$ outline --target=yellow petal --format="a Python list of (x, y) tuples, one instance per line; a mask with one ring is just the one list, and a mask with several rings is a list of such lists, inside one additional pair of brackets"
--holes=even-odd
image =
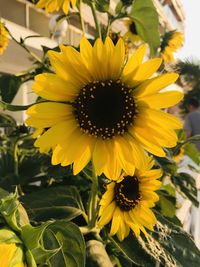
[(93, 54), (92, 56), (93, 51), (92, 50), (92, 46), (88, 40), (83, 36), (81, 39), (80, 44), (80, 53), (84, 63), (87, 68), (90, 68), (92, 62), (92, 58)]
[(132, 73), (139, 67), (143, 60), (144, 56), (146, 52), (147, 46), (145, 43), (144, 45), (140, 46), (136, 51), (131, 57), (128, 61), (125, 67), (124, 68), (122, 76), (122, 81), (124, 77)]
[(158, 92), (171, 84), (172, 84), (178, 79), (179, 75), (175, 73), (168, 73), (149, 79), (140, 84), (133, 92), (135, 97), (142, 97), (154, 94)]
[(170, 114), (163, 111), (160, 111), (152, 109), (148, 109), (147, 112), (149, 117), (157, 124), (158, 124), (164, 128), (166, 127), (170, 129), (178, 129), (182, 128), (182, 124), (179, 119), (175, 117), (176, 116)]
[(106, 145), (106, 141), (102, 140), (103, 139), (98, 138), (95, 145), (93, 153), (93, 163), (95, 171), (97, 175), (101, 175), (104, 168), (108, 160), (108, 153)]
[(46, 150), (52, 148), (67, 137), (70, 132), (73, 131), (76, 126), (77, 125), (73, 122), (75, 121), (64, 121), (57, 124), (51, 128), (46, 131), (43, 135), (38, 138), (34, 144), (37, 147), (39, 147), (41, 152)]
[(77, 87), (69, 81), (64, 80), (58, 76), (54, 74), (46, 73), (42, 73), (44, 74), (40, 74), (35, 77), (35, 82), (32, 87), (32, 90), (38, 95), (45, 99), (55, 101), (72, 101), (77, 94), (78, 94), (79, 88)]
[(116, 206), (115, 212), (114, 210), (112, 221), (110, 233), (111, 236), (116, 234), (119, 228), (121, 217), (121, 211), (118, 206), (117, 208)]
[(110, 202), (110, 205), (104, 209), (100, 218), (98, 222), (98, 226), (101, 228), (105, 225), (109, 223), (112, 219), (114, 211), (116, 207), (115, 201), (114, 200), (111, 204)]
[(156, 109), (165, 108), (173, 106), (180, 102), (183, 98), (184, 94), (178, 91), (169, 91), (167, 92), (157, 93), (157, 94), (141, 97), (140, 100), (143, 101), (148, 104), (149, 107)]
[(158, 143), (153, 137), (148, 134), (147, 129), (140, 128), (138, 127), (134, 127), (134, 129), (132, 129), (131, 134), (135, 137), (136, 141), (137, 142), (141, 144), (147, 151), (157, 156), (164, 157), (165, 155), (165, 153)]
[(140, 66), (134, 74), (134, 75), (130, 81), (130, 85), (132, 86), (136, 86), (137, 85), (143, 81), (149, 78), (157, 71), (160, 66), (162, 62), (162, 59), (160, 58), (155, 58), (147, 61), (141, 65)]
[(119, 40), (114, 48), (114, 50), (112, 58), (113, 59), (109, 58), (110, 62), (110, 73), (111, 79), (113, 79), (115, 80), (119, 78), (121, 73), (122, 68), (124, 64), (125, 54), (125, 48), (124, 41), (121, 39), (119, 39)]

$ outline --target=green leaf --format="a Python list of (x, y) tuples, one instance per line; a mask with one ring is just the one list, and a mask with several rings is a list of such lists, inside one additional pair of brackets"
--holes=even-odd
[(175, 206), (176, 200), (175, 198), (168, 195), (169, 196), (160, 195), (159, 193), (159, 203), (158, 203), (160, 206), (161, 210), (161, 214), (164, 216), (172, 218), (175, 216), (176, 212), (176, 208)]
[(60, 249), (56, 255), (55, 255), (49, 260), (50, 266), (55, 267), (85, 267), (85, 259), (86, 255), (84, 239), (78, 227), (74, 224), (69, 222), (63, 221), (58, 221), (51, 224), (45, 232), (44, 239), (43, 238), (44, 246), (48, 249), (54, 249), (59, 247)]
[(193, 177), (190, 175), (186, 173), (179, 173), (178, 175), (174, 176), (172, 180), (174, 184), (180, 191), (180, 192), (184, 194), (186, 198), (188, 198), (194, 205), (198, 207), (199, 203), (197, 199), (197, 192), (196, 183)]
[(59, 186), (55, 187), (41, 190), (22, 197), (22, 200), (26, 208), (29, 215), (33, 220), (40, 221), (45, 221), (53, 218), (56, 219), (60, 219), (71, 220), (76, 217), (82, 214), (86, 214), (79, 194), (75, 187), (63, 186)]
[(101, 12), (107, 12), (109, 9), (110, 4), (110, 0), (87, 0), (83, 0), (83, 2), (90, 6), (91, 6), (91, 2), (93, 1), (95, 4), (96, 9)]
[(2, 110), (17, 111), (22, 111), (27, 109), (31, 106), (33, 105), (24, 105), (26, 106), (18, 105), (12, 105), (3, 101), (0, 101), (0, 108), (4, 109)]
[(22, 205), (20, 204), (18, 200), (18, 196), (17, 191), (13, 194), (13, 193), (8, 195), (1, 199), (0, 204), (0, 213), (5, 220), (9, 226), (11, 228), (16, 231), (21, 231), (21, 228), (25, 225), (29, 223), (29, 220), (26, 212)]
[[(111, 238), (111, 240), (114, 244), (125, 256), (127, 258), (132, 262), (137, 265), (147, 267), (151, 267), (156, 265), (156, 260), (153, 255), (150, 255), (146, 246), (142, 239), (138, 239), (132, 234), (131, 233), (128, 237), (121, 242), (115, 236)], [(141, 240), (142, 242), (142, 243), (140, 242)]]
[(107, 12), (109, 9), (110, 4), (110, 0), (95, 0), (96, 9), (101, 12)]
[(191, 158), (195, 163), (199, 165), (200, 163), (200, 154), (195, 145), (191, 143), (186, 143), (184, 147), (184, 154)]
[(179, 227), (174, 225), (175, 224), (171, 223), (163, 217), (159, 216), (159, 221), (158, 228), (156, 232), (157, 233), (153, 235), (154, 239), (158, 240), (161, 247), (163, 247), (168, 254), (173, 260), (175, 262), (174, 266), (189, 267), (199, 267), (200, 265), (200, 251), (199, 251), (191, 237)]
[(130, 15), (130, 16), (135, 24), (136, 25), (136, 29), (138, 34), (142, 39), (143, 40), (149, 44), (150, 48), (151, 56), (153, 56), (156, 54), (157, 50), (160, 45), (159, 26), (159, 24), (158, 15), (153, 3), (152, 0), (134, 0), (132, 5), (132, 9)]
[(44, 223), (38, 227), (34, 227), (29, 224), (23, 227), (22, 226), (21, 236), (27, 249), (29, 250), (29, 257), (31, 254), (37, 264), (39, 264), (43, 265), (47, 263), (49, 259), (53, 256), (58, 252), (60, 248), (48, 249), (45, 248), (43, 244), (43, 236), (46, 229), (53, 222), (49, 221)]
[(14, 75), (5, 74), (1, 74), (0, 77), (0, 95), (2, 100), (8, 103), (11, 103), (17, 93), (19, 88), (22, 83), (21, 78)]

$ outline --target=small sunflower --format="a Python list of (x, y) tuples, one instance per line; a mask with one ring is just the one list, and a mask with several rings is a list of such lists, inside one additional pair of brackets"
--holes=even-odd
[(177, 138), (174, 129), (181, 128), (181, 124), (178, 119), (171, 115), (159, 110), (174, 105), (182, 99), (182, 93), (176, 91), (160, 92), (165, 87), (176, 81), (178, 75), (174, 73), (164, 74), (157, 77), (151, 78), (162, 62), (161, 58), (154, 58), (142, 64), (146, 49), (145, 45), (141, 46), (126, 63), (124, 40), (120, 39), (115, 46), (108, 36), (104, 44), (100, 38), (95, 42), (94, 47), (83, 37), (80, 44), (80, 52), (69, 46), (61, 46), (61, 52), (50, 51), (48, 54), (55, 73), (45, 73), (36, 76), (33, 91), (41, 97), (49, 101), (33, 105), (26, 111), (29, 116), (26, 122), (29, 126), (37, 128), (39, 133), (35, 145), (42, 152), (47, 152), (52, 148), (52, 164), (65, 166), (73, 164), (74, 175), (79, 173), (91, 159), (97, 175), (105, 174), (108, 178), (113, 179), (120, 176), (122, 169), (129, 175), (133, 175), (136, 167), (140, 169), (143, 167), (144, 149), (153, 154), (163, 157), (165, 153), (162, 147), (172, 147), (176, 146)]
[(184, 36), (181, 32), (171, 31), (169, 32), (168, 32), (164, 35), (163, 40), (161, 46), (161, 53), (162, 57), (165, 62), (169, 62), (170, 63), (174, 61), (174, 57), (173, 54), (180, 48), (181, 48), (184, 42)]
[(157, 194), (154, 191), (160, 188), (161, 182), (156, 179), (161, 177), (162, 173), (161, 169), (152, 169), (154, 162), (150, 157), (146, 160), (146, 165), (143, 171), (136, 170), (133, 176), (123, 176), (120, 180), (111, 182), (107, 186), (107, 190), (102, 197), (100, 202), (99, 219), (98, 225), (101, 229), (105, 225), (111, 222), (110, 236), (116, 235), (121, 242), (128, 235), (131, 229), (135, 234), (137, 238), (140, 234), (141, 230), (146, 236), (146, 228), (153, 231), (153, 227), (156, 223), (156, 218), (154, 214), (151, 209), (159, 198)]
[(47, 13), (51, 13), (59, 10), (62, 9), (65, 14), (67, 14), (69, 10), (70, 2), (72, 5), (72, 7), (75, 7), (76, 3), (76, 0), (39, 0), (39, 1), (36, 5), (37, 8), (44, 8)]
[(4, 25), (1, 21), (0, 23), (0, 55), (2, 55), (6, 48), (7, 48), (9, 40), (8, 37), (9, 34), (8, 33), (4, 26)]
[(185, 150), (184, 149), (182, 146), (173, 156), (173, 160), (177, 163), (179, 163), (182, 159), (184, 155)]
[(124, 38), (126, 38), (130, 39), (132, 43), (138, 43), (142, 40), (141, 39), (137, 32), (136, 25), (130, 18), (129, 20), (127, 20), (125, 21), (125, 25), (128, 29), (129, 30), (125, 33)]

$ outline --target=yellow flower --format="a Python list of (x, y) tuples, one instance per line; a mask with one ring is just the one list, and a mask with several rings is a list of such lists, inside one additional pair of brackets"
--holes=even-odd
[(73, 8), (76, 4), (76, 0), (39, 0), (39, 1), (36, 5), (36, 7), (40, 8), (44, 8), (47, 13), (51, 13), (57, 11), (58, 11), (62, 8), (64, 13), (67, 14), (69, 10), (70, 3), (71, 3)]
[(164, 61), (167, 62), (171, 63), (174, 62), (174, 58), (173, 54), (180, 48), (182, 47), (184, 40), (184, 35), (180, 32), (175, 32), (173, 31), (166, 34), (166, 39), (165, 36), (163, 41), (164, 45), (164, 49), (163, 47), (161, 54), (163, 58)]
[[(32, 90), (41, 97), (49, 101), (34, 105), (27, 110), (29, 117), (25, 123), (39, 130), (40, 135), (34, 145), (40, 148), (40, 152), (46, 152), (53, 149), (52, 164), (60, 164), (64, 167), (72, 163), (74, 174), (79, 173), (91, 159), (97, 175), (105, 174), (108, 178), (113, 179), (120, 176), (122, 169), (129, 175), (133, 175), (136, 167), (140, 169), (143, 168), (144, 148), (149, 152), (158, 156), (164, 157), (165, 153), (162, 147), (175, 147), (178, 138), (173, 130), (181, 127), (179, 120), (171, 115), (159, 110), (174, 105), (182, 99), (182, 93), (176, 91), (160, 92), (165, 87), (176, 81), (178, 75), (174, 73), (164, 74), (157, 77), (151, 78), (163, 61), (159, 58), (154, 58), (142, 64), (146, 49), (145, 45), (141, 46), (125, 64), (125, 43), (121, 38), (115, 46), (109, 37), (104, 44), (99, 38), (93, 46), (83, 37), (80, 44), (80, 52), (69, 46), (61, 46), (61, 52), (50, 51), (48, 55), (56, 74), (48, 73), (37, 75)], [(42, 129), (46, 129), (42, 135)]]
[(124, 38), (126, 38), (130, 39), (132, 43), (139, 43), (141, 40), (138, 34), (137, 33), (136, 26), (134, 22), (130, 19), (125, 21), (125, 25), (128, 29), (129, 30), (125, 33)]
[(19, 247), (14, 243), (1, 243), (0, 246), (0, 266), (3, 267), (11, 267), (9, 266), (16, 267), (25, 267), (25, 265), (23, 262), (23, 252), (21, 248)]
[(100, 218), (98, 224), (100, 228), (107, 224), (111, 222), (110, 236), (117, 234), (118, 239), (121, 241), (129, 235), (130, 229), (135, 233), (137, 238), (140, 234), (141, 230), (145, 235), (147, 234), (145, 228), (153, 231), (153, 227), (156, 223), (156, 218), (154, 214), (151, 209), (159, 198), (157, 194), (154, 191), (160, 188), (161, 182), (157, 180), (162, 174), (161, 169), (152, 169), (154, 162), (149, 156), (146, 161), (146, 165), (144, 171), (136, 170), (133, 176), (125, 176), (117, 182), (112, 182), (107, 185), (107, 190), (102, 197), (100, 203), (100, 207), (99, 214)]
[(0, 24), (0, 55), (2, 55), (6, 48), (7, 48), (9, 40), (8, 37), (8, 33), (4, 26), (4, 25), (1, 21)]
[(177, 152), (177, 154), (176, 152), (173, 156), (173, 160), (177, 162), (175, 163), (179, 163), (183, 157), (184, 155), (185, 150), (184, 149), (182, 146)]

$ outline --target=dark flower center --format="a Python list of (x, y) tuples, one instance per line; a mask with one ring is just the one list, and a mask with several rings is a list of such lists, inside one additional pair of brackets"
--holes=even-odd
[(134, 22), (132, 22), (129, 27), (130, 31), (132, 34), (136, 34), (137, 36), (137, 33), (136, 26)]
[(139, 182), (137, 177), (133, 176), (134, 177), (128, 176), (124, 178), (122, 182), (118, 183), (116, 183), (114, 191), (115, 191), (115, 199), (117, 206), (119, 206), (121, 210), (126, 211), (128, 211), (134, 208), (139, 202), (141, 198), (140, 192), (139, 189)]
[(132, 94), (132, 89), (127, 87), (119, 81), (107, 81), (105, 82), (94, 82), (87, 85), (81, 89), (79, 94), (74, 103), (74, 115), (77, 120), (82, 131), (89, 134), (103, 139), (107, 139), (111, 138), (116, 135), (122, 135), (128, 131), (128, 127), (133, 124), (134, 117), (137, 113), (136, 106)]

